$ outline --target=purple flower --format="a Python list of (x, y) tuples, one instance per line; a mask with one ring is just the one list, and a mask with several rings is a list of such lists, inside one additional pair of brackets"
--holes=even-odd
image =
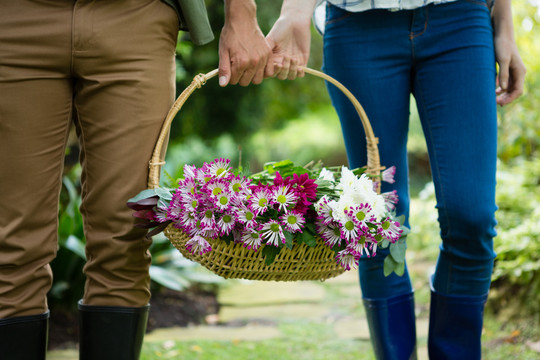
[(317, 232), (329, 247), (332, 248), (336, 245), (340, 246), (342, 240), (340, 231), (339, 224), (334, 223), (334, 222), (326, 224), (319, 220), (317, 222)]
[(305, 219), (302, 214), (292, 211), (284, 214), (280, 217), (281, 222), (285, 230), (294, 233), (301, 232), (303, 227), (305, 223)]
[(264, 188), (259, 188), (258, 190), (254, 191), (253, 195), (249, 200), (249, 207), (255, 214), (259, 215), (264, 214), (267, 210), (270, 203), (271, 194)]
[(385, 219), (381, 224), (380, 231), (381, 235), (390, 241), (393, 242), (397, 241), (400, 237), (400, 236), (403, 231), (399, 226), (400, 225), (398, 222), (390, 220), (391, 219)]
[(289, 186), (277, 186), (272, 192), (272, 202), (278, 206), (278, 210), (284, 212), (288, 212), (288, 207), (292, 205), (297, 198), (297, 196), (290, 190)]
[(220, 236), (222, 236), (230, 234), (234, 227), (236, 221), (236, 217), (234, 214), (224, 213), (219, 219), (217, 222), (216, 226)]
[(253, 229), (249, 229), (245, 230), (242, 236), (242, 241), (244, 245), (244, 246), (251, 250), (257, 251), (261, 245), (263, 240), (259, 232)]
[(397, 192), (398, 191), (394, 190), (393, 191), (387, 192), (380, 194), (384, 197), (386, 207), (388, 211), (391, 211), (395, 209), (395, 206), (398, 202), (398, 197)]
[(198, 234), (195, 234), (191, 239), (187, 241), (186, 245), (187, 251), (188, 249), (191, 253), (196, 254), (202, 255), (212, 250), (211, 246), (205, 238)]
[(351, 268), (356, 269), (358, 265), (358, 260), (356, 256), (348, 250), (346, 248), (345, 250), (339, 251), (336, 257), (337, 262), (347, 270), (350, 270)]
[(267, 241), (266, 245), (272, 245), (278, 247), (280, 243), (286, 244), (286, 239), (284, 235), (283, 230), (281, 226), (276, 220), (271, 220), (266, 223), (260, 227), (259, 231), (260, 231), (263, 238)]
[(396, 172), (396, 168), (395, 166), (391, 166), (383, 171), (382, 174), (382, 181), (384, 181), (391, 184), (395, 182), (394, 177), (394, 176)]

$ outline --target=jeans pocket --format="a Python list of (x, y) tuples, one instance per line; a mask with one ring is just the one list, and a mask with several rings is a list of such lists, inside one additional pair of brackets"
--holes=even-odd
[(353, 14), (350, 12), (333, 5), (329, 3), (327, 3), (326, 14), (326, 23), (325, 21), (326, 26), (342, 21), (350, 17)]

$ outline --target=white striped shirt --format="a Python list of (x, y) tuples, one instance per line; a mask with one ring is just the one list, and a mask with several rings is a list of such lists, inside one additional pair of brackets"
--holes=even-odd
[[(326, 13), (326, 8), (327, 2), (333, 5), (350, 12), (359, 12), (374, 9), (386, 9), (390, 11), (410, 10), (425, 6), (429, 4), (440, 4), (457, 1), (458, 0), (318, 0), (316, 4), (313, 19), (314, 24), (319, 33), (324, 33)], [(490, 8), (495, 0), (487, 0), (488, 5)]]
[[(397, 11), (397, 10), (414, 9), (430, 4), (440, 4), (455, 1), (457, 0), (326, 0), (330, 3), (338, 7), (351, 12), (358, 12), (373, 9), (385, 9)], [(323, 3), (324, 1), (319, 0), (319, 3)]]

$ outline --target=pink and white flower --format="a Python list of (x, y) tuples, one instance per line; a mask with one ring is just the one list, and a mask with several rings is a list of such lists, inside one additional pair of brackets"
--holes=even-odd
[(243, 234), (242, 237), (242, 241), (245, 247), (246, 247), (251, 250), (257, 251), (261, 245), (263, 240), (260, 233), (257, 230), (253, 229), (246, 229)]
[(294, 233), (301, 232), (303, 227), (305, 223), (305, 219), (303, 215), (296, 212), (292, 211), (281, 215), (280, 219), (285, 231), (290, 231), (288, 232)]
[(280, 243), (284, 244), (286, 243), (286, 239), (284, 235), (283, 230), (281, 226), (276, 220), (271, 220), (266, 223), (260, 227), (260, 232), (263, 238), (267, 241), (266, 244), (276, 246), (276, 247), (280, 245)]

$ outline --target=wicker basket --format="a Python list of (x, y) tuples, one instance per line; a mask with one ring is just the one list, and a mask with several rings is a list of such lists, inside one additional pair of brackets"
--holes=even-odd
[[(284, 248), (280, 251), (271, 265), (267, 266), (262, 255), (262, 247), (257, 251), (250, 250), (239, 244), (217, 240), (209, 240), (213, 250), (203, 255), (193, 254), (184, 247), (190, 236), (171, 224), (164, 231), (166, 236), (170, 241), (186, 258), (199, 263), (216, 274), (226, 278), (234, 278), (255, 280), (278, 281), (323, 280), (337, 276), (344, 272), (343, 267), (336, 262), (334, 252), (319, 241), (316, 247), (310, 247), (305, 244), (295, 244), (291, 250)], [(217, 69), (205, 74), (198, 74), (192, 82), (180, 95), (167, 115), (150, 161), (148, 188), (158, 188), (161, 168), (163, 164), (161, 150), (166, 139), (173, 119), (190, 95), (218, 73)], [(368, 159), (366, 172), (373, 175), (379, 175), (381, 170), (378, 148), (378, 140), (374, 135), (371, 125), (362, 107), (350, 91), (337, 81), (324, 73), (305, 67), (305, 72), (323, 79), (333, 84), (347, 96), (354, 106), (362, 122), (366, 134)]]

